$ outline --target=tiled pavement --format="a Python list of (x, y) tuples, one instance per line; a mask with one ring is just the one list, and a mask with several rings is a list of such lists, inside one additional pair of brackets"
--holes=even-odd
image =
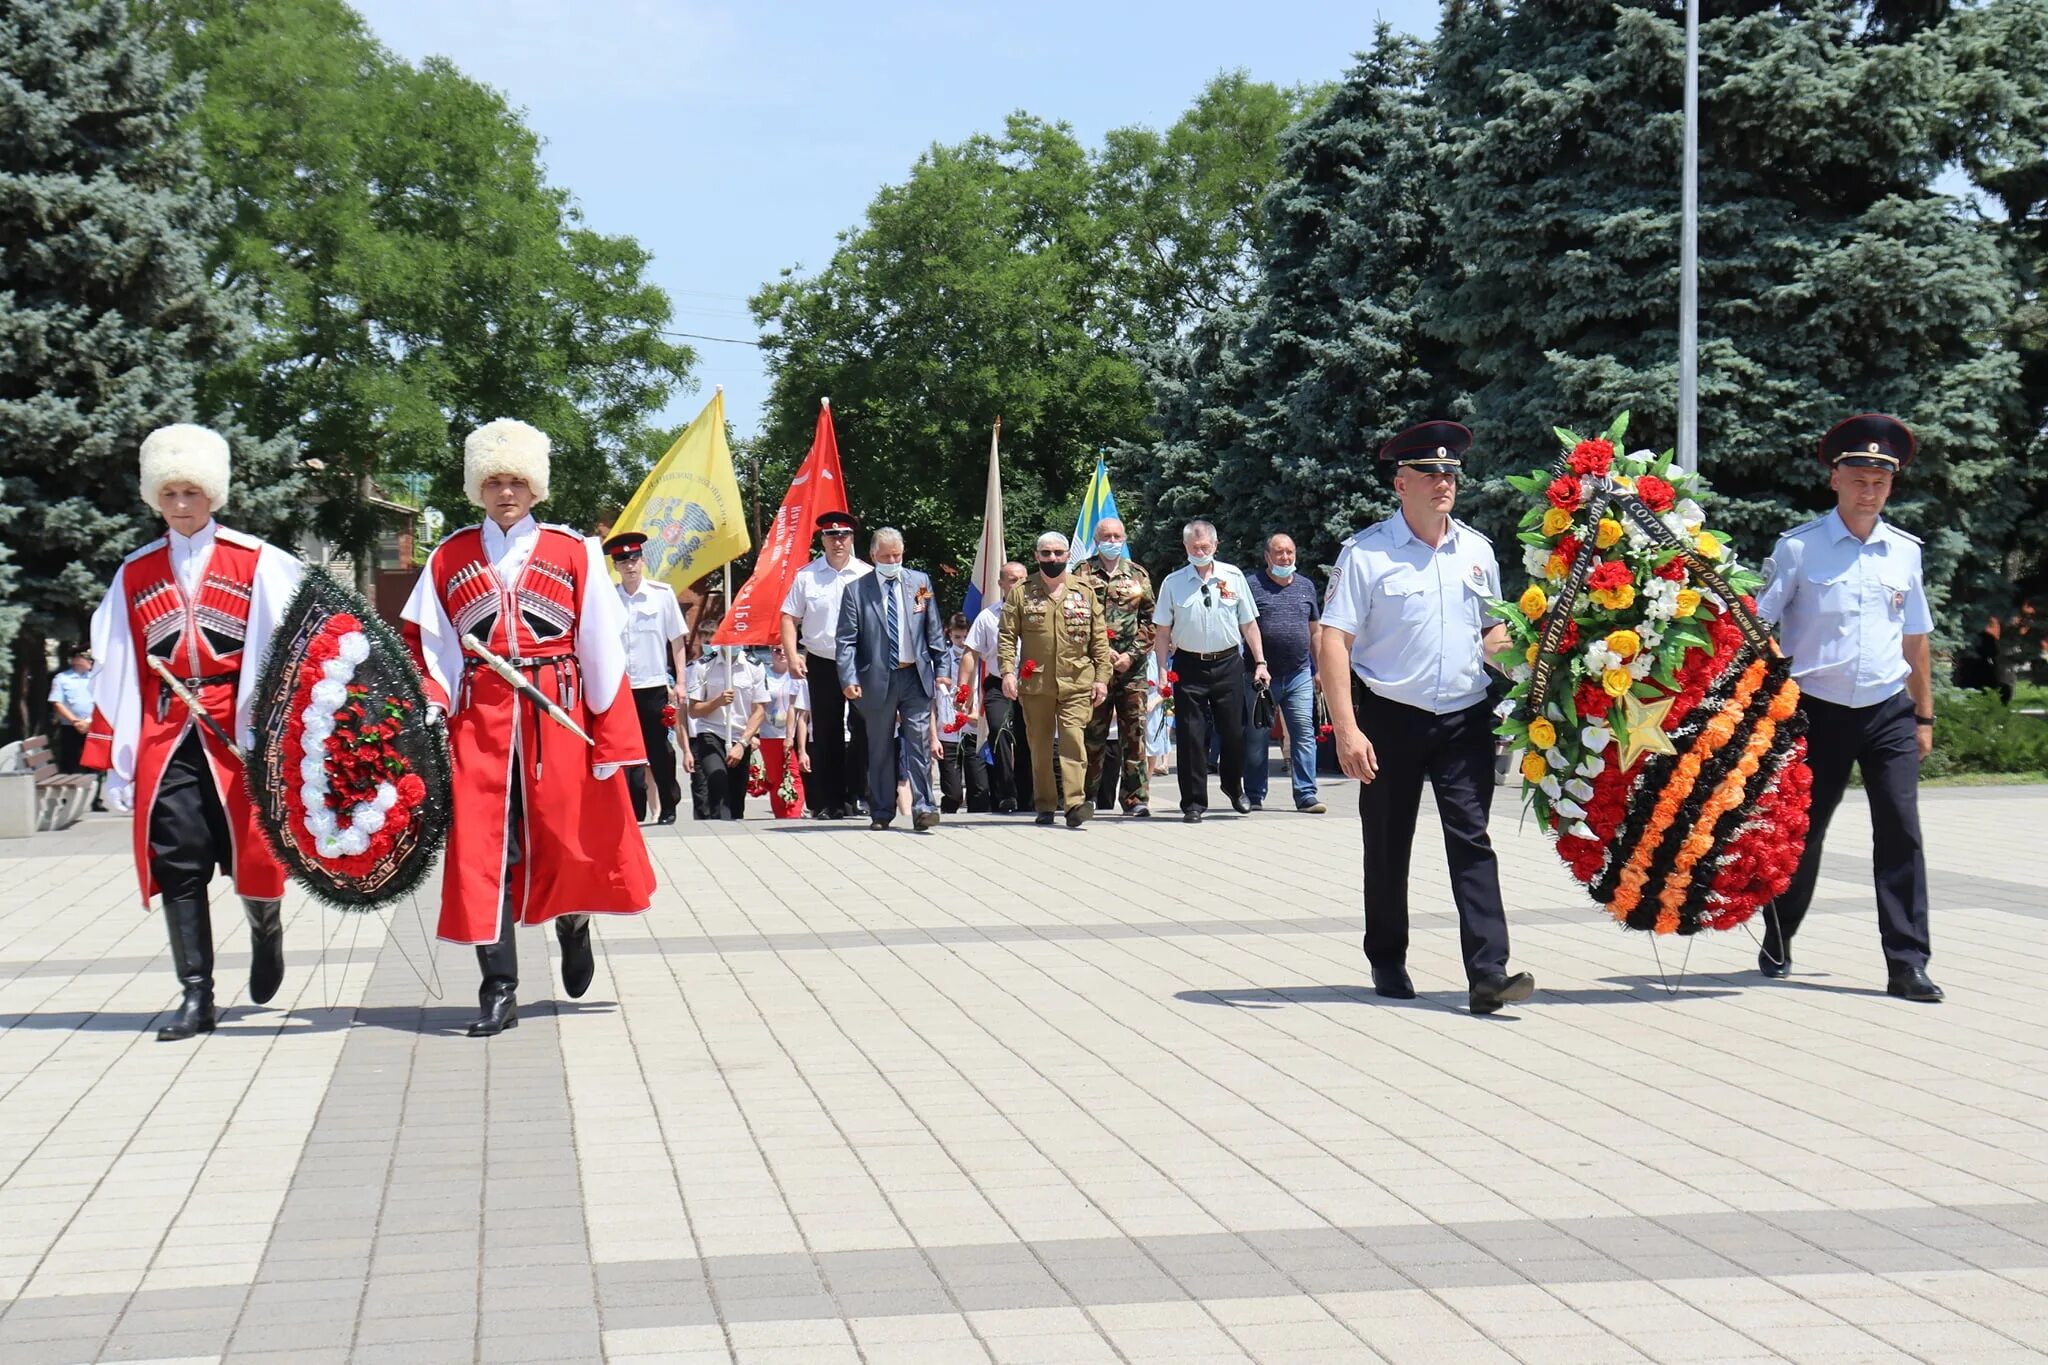
[(601, 923), (599, 976), (585, 1001), (555, 1003), (546, 935), (530, 933), (522, 1028), (487, 1044), (455, 1035), (472, 1010), (473, 962), (442, 949), (439, 1001), (414, 913), (350, 919), (291, 898), (291, 977), (270, 1009), (243, 1008), (244, 930), (217, 913), (227, 1023), (201, 1043), (159, 1046), (150, 1035), (173, 994), (159, 922), (136, 911), (123, 827), (105, 819), (0, 849), (0, 1365), (93, 1360), (842, 1362), (1293, 1362), (1923, 1361), (1931, 1365), (2048, 1360), (2048, 1046), (2037, 983), (2048, 977), (2048, 788), (1928, 792), (1941, 1008), (1883, 997), (1862, 812), (1851, 796), (1792, 983), (1760, 983), (1742, 931), (1662, 954), (1601, 923), (1505, 797), (1495, 818), (1519, 962), (1539, 975), (1538, 997), (1492, 1021), (1466, 1016), (1439, 846), (1418, 840), (1414, 1005), (1374, 1001), (1357, 952), (1358, 828), (1344, 813), (1042, 830), (988, 816), (950, 820), (935, 837), (763, 822), (658, 831), (661, 899), (644, 920)]

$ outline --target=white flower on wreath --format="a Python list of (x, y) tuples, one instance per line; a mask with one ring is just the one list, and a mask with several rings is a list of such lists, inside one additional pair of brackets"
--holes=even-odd
[(1584, 726), (1581, 732), (1581, 745), (1596, 758), (1601, 754), (1612, 741), (1612, 733), (1605, 722), (1594, 722)]
[[(1597, 779), (1605, 770), (1605, 760), (1599, 752), (1591, 752), (1580, 762), (1575, 771), (1579, 776), (1589, 779)], [(1603, 747), (1607, 740), (1607, 732), (1604, 726), (1599, 728)]]
[(312, 839), (317, 856), (330, 860), (365, 853), (372, 835), (382, 829), (399, 798), (394, 783), (380, 782), (371, 801), (357, 803), (345, 813), (346, 822), (325, 804), (331, 789), (324, 750), (335, 729), (335, 713), (348, 703), (348, 688), (358, 666), (370, 656), (370, 646), (363, 631), (351, 631), (339, 637), (337, 656), (322, 665), (323, 678), (310, 689), (309, 704), (299, 713), (307, 752), (301, 761), (299, 794), (306, 811), (301, 822)]
[[(1668, 579), (1651, 577), (1643, 587), (1641, 593), (1645, 615), (1650, 621), (1669, 621), (1675, 616), (1681, 584)], [(1649, 643), (1647, 630), (1639, 628), (1638, 634), (1645, 637), (1645, 644)]]
[(1697, 502), (1689, 497), (1677, 502), (1674, 510), (1688, 531), (1695, 532), (1705, 523), (1705, 512)]
[(1523, 565), (1525, 574), (1532, 578), (1543, 577), (1550, 551), (1544, 546), (1539, 545), (1524, 546)]
[(1618, 666), (1623, 661), (1605, 643), (1604, 639), (1596, 639), (1587, 645), (1584, 652), (1589, 676), (1599, 677), (1609, 669)]
[(1586, 813), (1584, 807), (1577, 802), (1570, 799), (1562, 799), (1555, 802), (1553, 807), (1556, 813), (1565, 819), (1574, 821), (1582, 820)]
[(1651, 655), (1647, 651), (1639, 653), (1629, 661), (1627, 666), (1631, 678), (1637, 681), (1641, 681), (1649, 675), (1652, 669), (1654, 661)]

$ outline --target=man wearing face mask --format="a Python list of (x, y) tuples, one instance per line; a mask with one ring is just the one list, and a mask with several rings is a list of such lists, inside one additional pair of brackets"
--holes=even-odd
[(1268, 685), (1270, 678), (1257, 619), (1258, 609), (1240, 569), (1215, 559), (1217, 535), (1212, 523), (1199, 519), (1184, 526), (1183, 539), (1189, 560), (1161, 583), (1153, 618), (1157, 631), (1154, 644), (1162, 675), (1178, 674), (1174, 683), (1177, 753), (1183, 820), (1199, 824), (1207, 809), (1207, 747), (1211, 720), (1220, 736), (1220, 778), (1223, 791), (1240, 815), (1252, 810), (1243, 792), (1243, 768), (1246, 755), (1243, 651), (1248, 649), (1254, 684)]
[(907, 756), (914, 829), (926, 832), (939, 823), (940, 813), (932, 793), (931, 764), (922, 758), (931, 747), (930, 725), (935, 695), (953, 688), (952, 667), (936, 598), (927, 574), (904, 567), (904, 542), (900, 531), (886, 527), (876, 531), (871, 542), (872, 573), (854, 581), (845, 592), (836, 626), (836, 669), (844, 698), (856, 706), (869, 736), (867, 780), (871, 830), (887, 829), (895, 812), (900, 751)]
[(1002, 693), (1020, 704), (1029, 738), (1038, 824), (1051, 825), (1055, 818), (1054, 758), (1057, 753), (1067, 826), (1077, 829), (1094, 811), (1086, 778), (1085, 733), (1093, 712), (1107, 696), (1111, 652), (1102, 610), (1093, 590), (1068, 573), (1068, 540), (1056, 531), (1040, 536), (1034, 551), (1039, 572), (1011, 590), (1004, 602), (999, 641)]
[[(1272, 678), (1271, 695), (1284, 722), (1293, 801), (1298, 812), (1321, 814), (1327, 810), (1317, 795), (1314, 697), (1319, 684), (1314, 667), (1314, 653), (1320, 633), (1321, 598), (1312, 583), (1297, 572), (1297, 549), (1291, 536), (1276, 532), (1265, 539), (1263, 567), (1248, 579)], [(1254, 811), (1262, 808), (1269, 788), (1269, 733), (1261, 727), (1248, 726), (1245, 793)]]
[(1107, 697), (1096, 707), (1086, 731), (1087, 787), (1091, 793), (1099, 788), (1111, 722), (1115, 721), (1123, 742), (1119, 798), (1126, 815), (1137, 818), (1149, 817), (1148, 771), (1143, 746), (1131, 743), (1128, 737), (1142, 735), (1149, 690), (1143, 663), (1155, 636), (1151, 618), (1155, 603), (1148, 573), (1128, 557), (1125, 528), (1119, 518), (1110, 517), (1100, 520), (1095, 531), (1097, 554), (1072, 569), (1075, 580), (1092, 588), (1103, 608), (1112, 657)]

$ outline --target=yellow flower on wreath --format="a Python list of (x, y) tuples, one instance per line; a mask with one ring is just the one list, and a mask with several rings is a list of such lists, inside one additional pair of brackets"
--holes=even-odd
[(1556, 537), (1569, 529), (1573, 522), (1572, 514), (1564, 509), (1553, 506), (1546, 509), (1541, 522), (1542, 533), (1548, 537)]
[(1521, 773), (1525, 781), (1533, 785), (1541, 782), (1548, 774), (1548, 765), (1540, 753), (1530, 752), (1524, 755), (1520, 767)]
[(1690, 618), (1695, 614), (1702, 602), (1702, 595), (1697, 589), (1683, 588), (1677, 593), (1673, 615), (1680, 618)]
[(1527, 732), (1530, 744), (1536, 748), (1548, 750), (1557, 742), (1557, 734), (1554, 724), (1546, 717), (1538, 717), (1530, 721)]
[(1595, 590), (1590, 595), (1596, 604), (1607, 610), (1618, 611), (1628, 609), (1635, 601), (1636, 591), (1633, 585), (1625, 584), (1611, 590)]
[(1532, 642), (1527, 647), (1524, 654), (1525, 662), (1533, 667), (1537, 660), (1540, 650), (1540, 642)]
[(1603, 517), (1598, 524), (1596, 531), (1596, 547), (1602, 550), (1610, 548), (1620, 540), (1623, 534), (1623, 528), (1620, 522)]
[(1628, 693), (1634, 681), (1629, 669), (1625, 667), (1613, 667), (1604, 671), (1601, 680), (1602, 686), (1607, 695), (1617, 699)]
[(1716, 536), (1709, 532), (1701, 532), (1695, 539), (1695, 547), (1699, 554), (1710, 560), (1717, 560), (1721, 558), (1723, 550), (1722, 544)]
[(1545, 563), (1544, 577), (1553, 584), (1562, 583), (1567, 573), (1569, 566), (1564, 556), (1558, 552), (1552, 552)]
[(1522, 593), (1517, 605), (1521, 612), (1532, 622), (1543, 615), (1549, 604), (1549, 599), (1540, 586), (1532, 584)]
[(1628, 629), (1620, 629), (1609, 633), (1604, 642), (1608, 650), (1624, 661), (1634, 658), (1641, 651), (1641, 639), (1635, 631)]

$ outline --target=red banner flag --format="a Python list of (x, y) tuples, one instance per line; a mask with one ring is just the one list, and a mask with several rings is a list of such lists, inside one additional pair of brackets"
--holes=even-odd
[(795, 576), (809, 560), (817, 516), (829, 511), (849, 511), (828, 399), (822, 401), (814, 440), (765, 536), (753, 572), (736, 595), (713, 641), (717, 645), (771, 645), (779, 639), (781, 605)]

